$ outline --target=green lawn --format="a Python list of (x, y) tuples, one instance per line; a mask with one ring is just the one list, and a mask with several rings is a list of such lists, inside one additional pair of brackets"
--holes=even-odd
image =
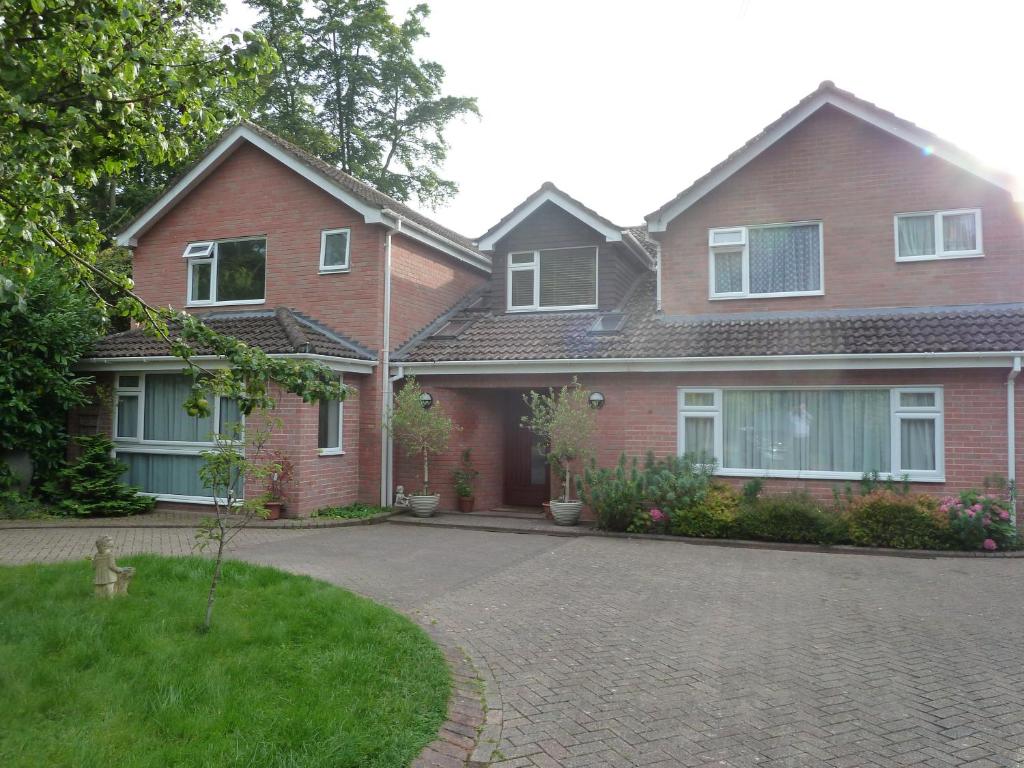
[(118, 563), (138, 568), (128, 598), (104, 601), (92, 598), (92, 566), (87, 562), (0, 568), (0, 767), (13, 768), (72, 766), (79, 768), (278, 766), (290, 768), (405, 767), (435, 735), (445, 716), (450, 680), (441, 652), (418, 627), (395, 612), (319, 581), (235, 562), (226, 563), (210, 634), (198, 633), (212, 564), (204, 559), (137, 556)]

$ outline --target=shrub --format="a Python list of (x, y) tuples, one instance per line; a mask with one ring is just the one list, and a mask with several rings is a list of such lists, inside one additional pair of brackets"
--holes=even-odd
[(938, 502), (930, 496), (898, 493), (886, 490), (875, 490), (852, 501), (847, 515), (850, 537), (853, 543), (864, 546), (910, 549), (933, 549), (944, 548), (948, 540), (948, 529), (939, 515)]
[(632, 525), (640, 513), (645, 513), (644, 506), (646, 479), (638, 469), (635, 456), (627, 467), (627, 456), (621, 454), (615, 469), (598, 468), (593, 460), (584, 475), (585, 481), (581, 497), (594, 513), (596, 527), (603, 530), (642, 532), (647, 530), (647, 526)]
[(739, 534), (747, 538), (770, 541), (821, 544), (833, 544), (846, 539), (846, 534), (841, 517), (822, 508), (821, 504), (805, 493), (793, 492), (788, 494), (760, 497), (744, 505), (737, 524)]
[(722, 483), (710, 483), (700, 500), (672, 511), (671, 516), (671, 532), (676, 535), (707, 538), (724, 538), (734, 535), (736, 523), (740, 510), (740, 494), (732, 487)]
[(990, 551), (1017, 548), (1020, 544), (1020, 540), (1011, 520), (1010, 504), (994, 496), (971, 490), (963, 493), (958, 497), (947, 497), (940, 502), (939, 511), (947, 516), (949, 541), (951, 545), (964, 550), (984, 549)]
[(53, 498), (56, 510), (64, 515), (87, 516), (128, 516), (150, 511), (155, 503), (153, 498), (139, 494), (135, 488), (121, 482), (121, 478), (127, 467), (113, 458), (113, 443), (104, 436), (83, 436), (75, 439), (82, 448), (81, 456), (74, 462), (59, 470), (56, 478), (46, 484), (46, 490)]
[(669, 456), (660, 460), (655, 460), (653, 453), (649, 452), (646, 457), (643, 474), (646, 485), (646, 499), (655, 507), (665, 510), (674, 510), (692, 507), (703, 499), (710, 487), (713, 466), (696, 463), (685, 457)]

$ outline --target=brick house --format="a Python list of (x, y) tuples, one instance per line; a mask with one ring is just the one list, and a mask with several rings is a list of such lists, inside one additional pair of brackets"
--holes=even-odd
[[(1011, 182), (930, 133), (827, 82), (636, 227), (619, 227), (548, 182), (473, 243), (251, 125), (237, 126), (120, 237), (133, 247), (137, 289), (145, 299), (205, 313), (211, 323), (273, 353), (320, 358), (359, 390), (342, 406), (308, 406), (282, 397), (283, 443), (298, 465), (292, 509), (304, 515), (327, 503), (388, 502), (395, 484), (416, 485), (417, 468), (396, 452), (380, 428), (392, 384), (412, 374), (462, 428), (431, 472), (446, 508), (455, 505), (449, 475), (466, 447), (477, 460), (477, 507), (536, 506), (551, 495), (549, 471), (518, 424), (524, 391), (579, 381), (605, 398), (598, 412), (598, 461), (612, 464), (621, 452), (708, 455), (732, 483), (758, 476), (775, 488), (799, 487), (829, 499), (833, 488), (870, 472), (909, 478), (919, 490), (939, 493), (977, 486), (991, 473), (1014, 480), (1020, 465), (1023, 406), (1013, 392), (1024, 349), (1024, 225)], [(116, 392), (110, 428), (133, 481), (166, 500), (196, 502), (202, 495), (191, 474), (202, 426), (151, 404), (173, 402), (176, 363), (135, 330), (106, 338), (88, 363)]]

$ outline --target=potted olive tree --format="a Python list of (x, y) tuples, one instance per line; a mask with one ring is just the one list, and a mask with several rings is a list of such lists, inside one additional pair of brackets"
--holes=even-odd
[(462, 453), (460, 467), (452, 473), (452, 478), (460, 512), (467, 513), (472, 512), (474, 506), (473, 483), (479, 473), (475, 468), (472, 462), (470, 449), (466, 448)]
[(429, 517), (435, 513), (439, 505), (440, 496), (429, 492), (429, 458), (447, 449), (451, 433), (455, 426), (450, 417), (429, 399), (422, 397), (422, 390), (414, 378), (409, 376), (402, 388), (397, 392), (387, 422), (388, 430), (410, 458), (422, 459), (423, 484), (421, 492), (409, 494), (409, 506), (417, 517)]
[(563, 482), (563, 492), (560, 499), (549, 501), (554, 523), (561, 525), (574, 525), (578, 523), (583, 502), (573, 498), (573, 483), (572, 462), (585, 458), (589, 451), (595, 429), (594, 413), (589, 402), (590, 393), (574, 378), (570, 385), (564, 386), (558, 391), (550, 389), (546, 395), (532, 391), (524, 397), (530, 413), (522, 418), (522, 424), (540, 438), (541, 448), (546, 454), (551, 465), (558, 470)]

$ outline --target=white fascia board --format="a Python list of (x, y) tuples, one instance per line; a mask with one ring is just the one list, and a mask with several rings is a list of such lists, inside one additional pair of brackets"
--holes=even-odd
[(389, 209), (383, 209), (383, 217), (381, 223), (393, 230), (398, 234), (423, 243), (477, 269), (491, 274), (491, 259), (429, 230), (415, 222)]
[(903, 370), (947, 368), (1007, 368), (1013, 365), (1014, 358), (1022, 352), (1003, 352), (859, 355), (816, 355), (717, 357), (556, 360), (404, 362), (402, 366), (406, 375), (453, 375), (587, 373), (620, 373), (731, 371), (820, 370), (867, 370), (882, 369)]
[(550, 202), (558, 206), (571, 215), (604, 236), (607, 242), (618, 242), (622, 240), (622, 231), (598, 219), (594, 215), (559, 193), (555, 190), (548, 189), (495, 230), (482, 238), (478, 244), (478, 248), (483, 251), (492, 251), (499, 240), (518, 226), (528, 217), (544, 204)]
[(749, 147), (673, 203), (668, 209), (648, 220), (648, 231), (653, 232), (664, 232), (670, 222), (756, 158), (822, 107), (828, 104), (846, 112), (893, 135), (957, 166), (964, 170), (1014, 194), (1020, 192), (1004, 178), (981, 167), (965, 153), (952, 148), (932, 145), (933, 136), (922, 130), (909, 127), (901, 121), (887, 118), (855, 101), (837, 94), (826, 93), (810, 100), (780, 122), (765, 136)]
[(329, 178), (284, 151), (244, 125), (237, 125), (221, 140), (220, 144), (142, 214), (124, 231), (116, 237), (117, 245), (136, 246), (138, 236), (145, 232), (171, 207), (176, 204), (237, 149), (242, 141), (249, 142), (363, 216), (366, 223), (382, 223), (383, 216), (380, 209), (361, 200)]
[[(183, 371), (187, 366), (180, 358), (168, 356), (142, 357), (91, 358), (80, 360), (74, 370), (83, 371)], [(302, 360), (320, 362), (333, 371), (361, 374), (370, 374), (377, 365), (377, 361), (372, 361), (349, 358), (343, 358), (307, 353), (286, 354), (276, 353), (268, 356), (273, 358)], [(190, 359), (201, 367), (208, 369), (219, 369), (227, 367), (227, 362), (223, 357), (206, 355), (194, 356)]]

